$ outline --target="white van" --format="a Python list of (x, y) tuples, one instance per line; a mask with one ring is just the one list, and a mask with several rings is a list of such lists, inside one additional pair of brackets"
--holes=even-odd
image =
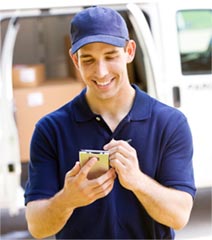
[[(0, 165), (1, 195), (0, 200), (4, 195), (5, 203), (9, 199), (14, 199), (15, 191), (11, 196), (11, 187), (15, 190), (19, 183), (21, 165), (25, 165), (20, 156), (19, 142), (20, 128), (15, 124), (14, 117), (21, 107), (12, 108), (15, 103), (12, 70), (13, 66), (18, 64), (45, 64), (47, 78), (64, 78), (69, 76), (69, 64), (64, 47), (64, 39), (69, 33), (69, 22), (73, 15), (82, 9), (92, 5), (104, 5), (114, 8), (120, 12), (126, 20), (129, 28), (131, 37), (137, 42), (137, 53), (134, 61), (129, 67), (130, 79), (142, 89), (161, 101), (177, 108), (184, 112), (188, 119), (192, 130), (194, 145), (194, 169), (197, 188), (212, 187), (212, 147), (211, 143), (212, 129), (212, 77), (211, 72), (212, 26), (212, 16), (211, 1), (203, 0), (190, 1), (186, 0), (165, 1), (161, 0), (155, 1), (142, 0), (138, 1), (111, 0), (93, 1), (42, 0), (32, 1), (14, 1), (8, 0), (0, 4), (1, 55), (0, 64), (0, 102), (1, 106), (0, 111)], [(38, 95), (36, 101), (42, 101)], [(10, 207), (14, 206), (13, 200)], [(24, 117), (30, 119), (30, 115)]]

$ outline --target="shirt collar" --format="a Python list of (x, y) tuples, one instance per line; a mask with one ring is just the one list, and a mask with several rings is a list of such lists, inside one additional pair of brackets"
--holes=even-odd
[(136, 91), (134, 102), (132, 107), (129, 113), (130, 119), (136, 121), (143, 120), (147, 119), (151, 117), (153, 102), (154, 104), (154, 99), (152, 98), (138, 87), (134, 84), (132, 84), (132, 87), (134, 87)]
[[(134, 102), (132, 107), (128, 115), (128, 119), (132, 121), (136, 121), (143, 120), (147, 119), (151, 117), (153, 102), (154, 104), (154, 99), (152, 98), (143, 91), (139, 89), (139, 87), (134, 84), (132, 86), (135, 90), (136, 92)], [(97, 115), (92, 112), (86, 100), (85, 94), (86, 92), (86, 87), (75, 99), (73, 102), (73, 111), (75, 119), (78, 122), (85, 122), (90, 120), (94, 118), (96, 118)]]

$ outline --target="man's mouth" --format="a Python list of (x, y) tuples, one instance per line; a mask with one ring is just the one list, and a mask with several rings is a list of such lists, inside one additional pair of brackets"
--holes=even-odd
[(96, 84), (100, 86), (105, 86), (109, 85), (111, 81), (103, 82), (97, 82), (96, 80)]
[(104, 87), (109, 85), (113, 80), (114, 79), (110, 79), (110, 80), (103, 82), (95, 81), (96, 85), (100, 87)]

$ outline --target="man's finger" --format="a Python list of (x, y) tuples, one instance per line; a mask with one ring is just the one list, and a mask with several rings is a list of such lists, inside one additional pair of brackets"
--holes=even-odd
[(81, 170), (79, 174), (79, 176), (83, 178), (87, 178), (87, 176), (90, 170), (95, 164), (98, 160), (96, 157), (91, 157), (81, 168)]
[(78, 162), (76, 162), (73, 168), (68, 172), (67, 171), (67, 176), (71, 176), (70, 177), (74, 176), (78, 174), (80, 170), (80, 163)]

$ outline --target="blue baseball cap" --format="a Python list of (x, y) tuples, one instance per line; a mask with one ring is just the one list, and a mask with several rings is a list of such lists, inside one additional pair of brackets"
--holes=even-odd
[(119, 47), (123, 47), (126, 45), (126, 41), (129, 40), (129, 35), (126, 23), (122, 16), (116, 11), (110, 8), (96, 6), (94, 7), (90, 7), (80, 12), (74, 16), (71, 22), (70, 32), (70, 36), (72, 44), (72, 53), (74, 53), (83, 46), (90, 43), (99, 42), (110, 44)]

